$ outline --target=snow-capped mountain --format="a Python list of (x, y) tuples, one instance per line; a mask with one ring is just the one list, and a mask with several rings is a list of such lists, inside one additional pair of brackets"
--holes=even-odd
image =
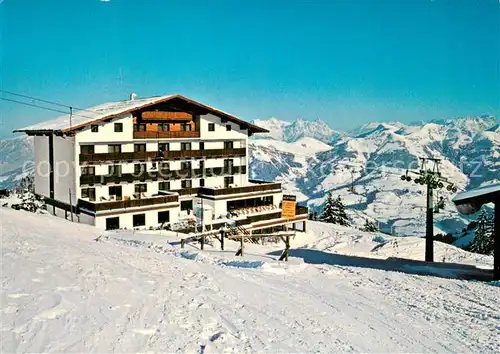
[(269, 134), (256, 135), (255, 139), (265, 138), (266, 139), (271, 138), (277, 140), (282, 140), (290, 143), (295, 142), (303, 138), (313, 138), (327, 144), (333, 143), (342, 137), (344, 134), (331, 129), (326, 122), (318, 119), (314, 121), (307, 121), (300, 119), (290, 122), (282, 121), (276, 118), (272, 118), (267, 120), (255, 120), (253, 123), (264, 128), (270, 130)]
[(0, 140), (0, 188), (11, 188), (17, 185), (23, 177), (32, 173), (33, 169), (32, 160), (33, 162), (33, 139), (25, 135), (21, 135), (16, 137), (2, 140)]
[[(299, 200), (305, 200), (312, 209), (320, 210), (328, 191), (342, 196), (349, 210), (353, 223), (360, 224), (367, 218), (376, 222), (387, 231), (399, 234), (423, 235), (425, 225), (425, 191), (422, 186), (401, 181), (400, 176), (408, 169), (419, 169), (419, 156), (441, 158), (440, 169), (444, 176), (448, 178), (461, 190), (477, 186), (485, 182), (498, 179), (500, 167), (500, 135), (497, 121), (494, 117), (482, 116), (406, 124), (400, 122), (370, 123), (342, 136), (328, 146), (313, 137), (308, 141), (311, 146), (322, 146), (318, 149), (308, 148), (296, 152), (288, 141), (293, 141), (293, 135), (286, 135), (293, 123), (279, 122), (276, 118), (268, 127), (271, 131), (271, 138), (261, 137), (250, 142), (252, 156), (250, 171), (253, 176), (282, 181), (287, 191), (298, 195)], [(436, 232), (460, 232), (472, 217), (459, 216), (451, 202), (452, 193), (444, 189), (437, 192), (436, 200), (442, 196), (447, 202), (436, 218)], [(272, 127), (280, 129), (279, 133), (273, 132)], [(275, 136), (283, 136), (281, 141), (276, 140)], [(260, 121), (261, 126), (267, 121)]]

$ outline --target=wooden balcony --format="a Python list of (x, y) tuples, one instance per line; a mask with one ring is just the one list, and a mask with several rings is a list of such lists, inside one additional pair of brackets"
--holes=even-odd
[(178, 195), (163, 195), (161, 196), (156, 196), (148, 198), (136, 199), (124, 200), (118, 201), (96, 202), (92, 202), (81, 199), (78, 200), (78, 207), (87, 209), (87, 210), (95, 212), (119, 209), (134, 208), (142, 207), (161, 204), (172, 203), (178, 202)]
[(85, 163), (92, 164), (104, 162), (125, 161), (138, 161), (161, 160), (171, 160), (193, 158), (212, 158), (235, 157), (245, 156), (246, 152), (246, 148), (238, 148), (236, 149), (218, 149), (196, 150), (181, 150), (164, 152), (163, 156), (160, 156), (158, 152), (154, 151), (138, 152), (105, 153), (84, 154), (80, 154), (80, 162)]
[(156, 158), (158, 153), (154, 151), (147, 151), (145, 152), (130, 152), (108, 153), (81, 154), (80, 155), (80, 162), (86, 162), (90, 163), (110, 161), (123, 161), (144, 160), (144, 161)]
[(197, 158), (205, 157), (210, 158), (237, 157), (245, 156), (246, 152), (246, 148), (234, 148), (232, 149), (218, 149), (196, 150), (188, 150), (172, 151), (168, 151), (164, 153), (164, 159), (174, 159)]
[(210, 188), (206, 188), (204, 187), (200, 188), (200, 194), (212, 196), (217, 196), (246, 193), (263, 192), (274, 190), (281, 190), (281, 183), (262, 183), (262, 184), (247, 186), (240, 187), (222, 188), (218, 189)]
[(155, 121), (190, 121), (194, 118), (190, 113), (182, 112), (176, 112), (154, 111), (144, 111), (141, 115), (142, 119), (146, 121), (154, 120)]
[(200, 138), (200, 131), (133, 131), (133, 139), (159, 139), (180, 138)]
[(214, 176), (218, 176), (240, 174), (246, 174), (246, 166), (234, 166), (231, 168), (226, 168), (222, 167), (218, 168), (194, 169), (166, 170), (159, 170), (143, 171), (139, 173), (129, 173), (100, 175), (82, 175), (80, 178), (80, 185), (86, 185), (101, 184), (125, 182), (158, 181), (165, 180), (167, 181), (172, 180), (209, 177)]

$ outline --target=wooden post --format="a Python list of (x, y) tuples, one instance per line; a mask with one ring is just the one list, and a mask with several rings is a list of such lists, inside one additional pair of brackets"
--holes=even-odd
[(185, 244), (185, 240), (183, 239), (181, 239), (181, 248), (184, 248)]
[(494, 280), (500, 280), (500, 201), (496, 200), (494, 207), (495, 208), (494, 213), (494, 232), (493, 236), (494, 248)]
[(243, 235), (240, 240), (241, 254), (242, 258), (244, 255), (244, 240)]
[(304, 232), (308, 231), (306, 229), (306, 221), (303, 221), (303, 232)]
[(286, 237), (286, 248), (285, 261), (288, 261), (289, 252), (290, 248), (290, 237), (288, 234)]
[(71, 219), (72, 223), (74, 221), (73, 218), (73, 209), (72, 202), (71, 189), (69, 189), (69, 199), (70, 205)]
[(205, 238), (205, 236), (202, 236), (200, 240), (201, 244), (200, 248), (202, 249), (200, 250), (204, 250)]
[(220, 238), (221, 246), (221, 250), (224, 250), (224, 240), (225, 234), (224, 230), (221, 230), (220, 232), (221, 240)]

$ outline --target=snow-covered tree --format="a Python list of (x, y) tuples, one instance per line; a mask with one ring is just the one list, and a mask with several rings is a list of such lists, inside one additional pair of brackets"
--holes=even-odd
[(324, 222), (337, 224), (348, 227), (349, 223), (347, 215), (345, 211), (345, 207), (340, 196), (338, 196), (335, 200), (330, 192), (328, 192), (326, 200), (320, 220)]
[(334, 203), (335, 207), (336, 215), (334, 223), (344, 226), (348, 226), (349, 224), (349, 220), (345, 210), (345, 207), (340, 196), (338, 196)]
[(332, 196), (332, 195), (330, 190), (327, 195), (325, 204), (323, 208), (323, 210), (319, 220), (324, 222), (331, 223), (335, 223), (335, 217), (336, 213), (335, 206), (335, 201)]
[(34, 193), (34, 179), (31, 175), (22, 179), (19, 185), (16, 189), (15, 192), (17, 196), (20, 200), (20, 202), (11, 205), (12, 208), (18, 210), (24, 210), (35, 213), (40, 211), (43, 207), (44, 203)]
[(469, 248), (472, 252), (483, 254), (493, 254), (494, 250), (494, 224), (493, 217), (488, 216), (488, 214), (485, 208), (481, 208), (481, 213), (477, 220), (477, 227), (475, 232), (474, 239), (471, 244)]
[(372, 222), (367, 219), (366, 218), (363, 228), (361, 229), (362, 231), (371, 232), (378, 232), (379, 230), (377, 226), (374, 222)]

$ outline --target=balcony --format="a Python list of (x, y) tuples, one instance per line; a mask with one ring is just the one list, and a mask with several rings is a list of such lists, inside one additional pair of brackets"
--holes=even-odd
[(240, 148), (236, 149), (220, 149), (198, 150), (186, 150), (168, 151), (163, 153), (161, 157), (158, 152), (154, 151), (138, 152), (103, 153), (85, 154), (80, 154), (79, 158), (81, 163), (91, 163), (89, 164), (111, 161), (109, 162), (118, 161), (132, 161), (137, 160), (141, 161), (154, 160), (170, 160), (192, 158), (200, 158), (204, 157), (209, 158), (236, 157), (246, 156), (246, 148)]
[(232, 149), (220, 149), (198, 150), (188, 150), (172, 151), (168, 151), (164, 153), (164, 159), (174, 159), (197, 158), (206, 157), (210, 158), (235, 157), (245, 156), (246, 152), (245, 148), (234, 148)]
[(246, 193), (263, 192), (275, 190), (281, 190), (281, 183), (260, 183), (252, 185), (240, 187), (219, 188), (221, 189), (213, 188), (209, 188), (201, 187), (199, 193), (203, 195), (213, 196), (217, 196)]
[(95, 212), (112, 210), (119, 209), (134, 208), (170, 203), (174, 203), (178, 202), (178, 195), (163, 195), (161, 196), (156, 196), (148, 198), (137, 199), (133, 199), (117, 201), (96, 202), (92, 202), (81, 199), (78, 200), (78, 207), (87, 209), (87, 210)]
[(200, 138), (200, 131), (133, 131), (133, 139), (155, 139), (184, 138)]
[(218, 176), (240, 174), (246, 174), (246, 166), (234, 166), (231, 168), (226, 168), (222, 167), (218, 168), (207, 168), (203, 170), (199, 169), (159, 170), (143, 171), (139, 173), (129, 173), (100, 175), (82, 175), (80, 178), (80, 185), (101, 184), (125, 182), (156, 181), (166, 180), (167, 181), (172, 180), (209, 177), (214, 176)]
[(154, 151), (147, 151), (145, 152), (130, 152), (108, 153), (81, 154), (80, 155), (80, 162), (90, 162), (88, 163), (111, 161), (119, 161), (148, 160), (153, 159), (157, 157), (158, 153)]

